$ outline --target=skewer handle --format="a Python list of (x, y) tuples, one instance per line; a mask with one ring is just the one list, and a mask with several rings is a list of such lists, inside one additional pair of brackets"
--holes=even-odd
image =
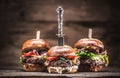
[(58, 35), (63, 36), (63, 26), (62, 28), (63, 22), (63, 14), (64, 10), (63, 9), (61, 6), (59, 6), (56, 11), (57, 11), (58, 15)]
[(57, 33), (58, 39), (58, 46), (63, 46), (64, 45), (64, 41), (63, 30), (63, 25), (62, 27), (63, 21), (63, 13), (64, 11), (62, 7), (60, 6), (59, 6), (56, 11), (57, 11), (58, 15), (58, 35)]

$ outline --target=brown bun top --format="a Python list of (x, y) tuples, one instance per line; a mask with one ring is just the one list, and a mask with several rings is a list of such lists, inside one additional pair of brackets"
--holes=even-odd
[(78, 40), (78, 42), (73, 46), (76, 48), (82, 48), (87, 46), (94, 45), (99, 47), (104, 48), (104, 46), (103, 44), (100, 40), (96, 39), (91, 38), (93, 39), (85, 38), (83, 39)]
[(55, 46), (48, 50), (47, 54), (45, 54), (49, 57), (58, 56), (56, 57), (61, 56), (75, 56), (75, 51), (76, 53), (75, 49), (74, 49), (71, 47), (67, 45), (63, 45), (65, 46)]
[(22, 50), (29, 48), (38, 48), (47, 49), (47, 51), (50, 47), (48, 43), (42, 39), (31, 39), (26, 41), (25, 41), (22, 47)]

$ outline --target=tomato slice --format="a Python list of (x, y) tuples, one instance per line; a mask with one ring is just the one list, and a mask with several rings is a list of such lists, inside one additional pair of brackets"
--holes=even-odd
[(77, 56), (67, 56), (65, 57), (69, 59), (73, 59)]
[(27, 52), (29, 53), (24, 53), (24, 56), (31, 56), (36, 54), (33, 52)]
[(46, 60), (50, 61), (55, 60), (59, 59), (56, 57), (47, 57), (46, 55)]

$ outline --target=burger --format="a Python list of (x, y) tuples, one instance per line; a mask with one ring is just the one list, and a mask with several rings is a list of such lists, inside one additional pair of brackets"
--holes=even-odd
[(45, 70), (45, 66), (44, 65), (46, 52), (48, 51), (50, 47), (48, 43), (42, 39), (32, 39), (25, 41), (22, 47), (22, 54), (20, 58), (20, 63), (21, 63), (24, 70), (27, 71), (44, 71)]
[(45, 64), (47, 67), (49, 73), (61, 73), (59, 74), (64, 73), (73, 73), (77, 72), (78, 68), (78, 66), (80, 63), (79, 59), (78, 58), (80, 57), (76, 56), (76, 52), (75, 49), (74, 49), (71, 47), (67, 45), (63, 45), (65, 46), (55, 46), (50, 49), (49, 50), (46, 54), (46, 60)]
[(108, 55), (106, 49), (105, 49), (103, 44), (100, 40), (96, 39), (91, 38), (93, 39), (85, 38), (84, 39), (80, 39), (74, 46), (74, 48), (78, 49), (77, 50), (76, 55), (79, 56), (80, 56), (80, 61), (79, 70), (77, 71), (101, 71), (103, 68), (104, 67), (108, 66)]

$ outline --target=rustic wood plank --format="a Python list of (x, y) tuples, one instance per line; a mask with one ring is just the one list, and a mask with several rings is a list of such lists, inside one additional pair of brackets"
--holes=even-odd
[(91, 77), (89, 78), (94, 77), (120, 77), (120, 71), (112, 68), (110, 69), (111, 68), (107, 69), (106, 69), (100, 72), (80, 72), (72, 74), (53, 74), (46, 72), (26, 72), (20, 69), (7, 69), (9, 70), (5, 69), (1, 69), (0, 72), (0, 77), (45, 77), (52, 76), (56, 77), (54, 76), (60, 77), (64, 76), (65, 77)]
[(50, 74), (46, 72), (27, 72), (13, 71), (9, 70), (5, 71), (3, 69), (2, 73), (0, 70), (0, 77), (19, 77), (24, 76), (22, 77), (26, 76), (37, 77), (41, 76), (39, 77), (44, 76), (61, 76), (74, 77), (78, 76), (81, 77), (115, 77), (120, 76), (120, 72), (81, 72), (73, 74)]

